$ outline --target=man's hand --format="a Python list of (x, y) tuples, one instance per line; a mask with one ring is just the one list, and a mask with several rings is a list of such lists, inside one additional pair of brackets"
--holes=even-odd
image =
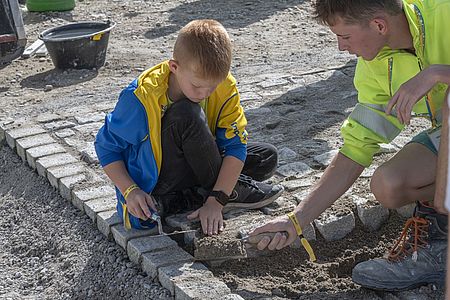
[(151, 213), (149, 207), (156, 211), (157, 211), (156, 207), (153, 200), (152, 196), (151, 196), (140, 189), (134, 189), (128, 196), (126, 202), (128, 210), (131, 214), (143, 220), (146, 220), (151, 217)]
[[(279, 250), (289, 245), (294, 242), (297, 237), (297, 233), (294, 226), (289, 218), (285, 215), (277, 218), (269, 222), (262, 226), (255, 229), (249, 233), (250, 236), (254, 236), (266, 232), (278, 232), (271, 240), (269, 237), (264, 237), (257, 245), (257, 249), (262, 250), (266, 248), (266, 247), (270, 250)], [(284, 231), (288, 232), (288, 237), (280, 232)]]
[(391, 114), (393, 107), (396, 106), (397, 117), (401, 124), (409, 125), (411, 117), (411, 113), (414, 105), (430, 91), (437, 82), (437, 81), (434, 75), (435, 66), (431, 66), (420, 72), (415, 76), (401, 85), (392, 98), (388, 103), (385, 111), (387, 115)]
[(209, 236), (213, 235), (217, 235), (218, 233), (222, 232), (224, 228), (223, 225), (223, 221), (222, 210), (223, 206), (213, 197), (208, 197), (208, 198), (204, 205), (200, 208), (189, 215), (188, 214), (188, 219), (192, 220), (193, 219), (199, 218), (201, 223), (202, 229), (204, 234)]

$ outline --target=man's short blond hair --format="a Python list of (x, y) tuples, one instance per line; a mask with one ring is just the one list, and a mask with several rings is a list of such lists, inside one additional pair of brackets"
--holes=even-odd
[(194, 70), (201, 78), (216, 79), (223, 79), (228, 75), (231, 65), (232, 47), (230, 39), (226, 30), (217, 20), (205, 19), (203, 20), (196, 20), (192, 21), (182, 28), (180, 31), (174, 47), (174, 51), (173, 55), (175, 60), (181, 65), (187, 64), (194, 68)]

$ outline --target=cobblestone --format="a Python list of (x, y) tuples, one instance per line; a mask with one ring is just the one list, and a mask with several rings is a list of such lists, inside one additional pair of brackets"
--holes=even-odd
[(158, 270), (159, 268), (171, 265), (188, 262), (192, 262), (194, 260), (193, 256), (188, 253), (179, 247), (179, 246), (166, 248), (162, 251), (142, 253), (142, 268), (145, 273), (152, 278), (155, 278), (158, 274)]
[(115, 196), (116, 194), (115, 189), (112, 187), (108, 185), (104, 185), (102, 186), (89, 188), (78, 190), (73, 191), (72, 194), (72, 202), (74, 206), (83, 211), (84, 211), (84, 202), (98, 198), (103, 198), (109, 196)]
[(101, 212), (97, 215), (97, 227), (102, 234), (106, 236), (109, 240), (112, 240), (113, 236), (112, 237), (111, 227), (115, 225), (122, 224), (122, 222), (118, 214), (116, 209), (113, 210)]
[(145, 236), (154, 235), (158, 233), (157, 228), (157, 227), (150, 229), (143, 230), (139, 230), (132, 228), (130, 230), (126, 230), (124, 226), (122, 224), (118, 224), (111, 227), (111, 231), (113, 235), (113, 237), (117, 244), (121, 246), (122, 248), (126, 250), (128, 241), (132, 239)]
[(39, 126), (34, 126), (30, 127), (22, 127), (9, 130), (5, 130), (5, 136), (7, 143), (8, 144), (10, 148), (15, 149), (15, 141), (21, 138), (22, 138), (39, 134), (46, 133), (45, 129)]
[(141, 264), (142, 254), (148, 252), (153, 252), (165, 249), (165, 248), (176, 247), (177, 243), (168, 236), (160, 235), (155, 236), (148, 236), (140, 238), (132, 239), (127, 245), (127, 253), (131, 261), (137, 264)]
[(98, 199), (90, 200), (84, 202), (84, 210), (89, 217), (95, 222), (96, 222), (96, 217), (98, 213), (115, 209), (117, 202), (116, 197), (113, 195), (109, 196)]
[(52, 154), (63, 153), (67, 151), (60, 145), (56, 143), (52, 143), (54, 144), (50, 144), (31, 148), (26, 150), (26, 159), (28, 164), (32, 169), (36, 169), (36, 160), (42, 157), (52, 155)]
[(56, 142), (49, 134), (45, 133), (18, 139), (16, 141), (16, 148), (17, 154), (21, 157), (23, 161), (26, 161), (26, 156), (25, 151), (30, 148), (54, 143)]
[(61, 153), (43, 157), (38, 159), (35, 164), (36, 164), (36, 169), (39, 175), (44, 176), (42, 177), (47, 177), (48, 169), (52, 167), (56, 167), (68, 164), (75, 163), (79, 161), (75, 157), (68, 153)]
[(69, 165), (50, 167), (47, 171), (47, 177), (50, 183), (53, 187), (58, 188), (60, 179), (66, 177), (68, 177), (74, 175), (80, 174), (86, 171), (86, 167), (81, 163), (77, 162), (78, 163), (68, 164)]
[(317, 229), (321, 234), (325, 240), (330, 241), (338, 240), (343, 238), (353, 230), (355, 226), (355, 218), (353, 212), (349, 212), (348, 214), (341, 216), (330, 215), (322, 219), (322, 217), (314, 221)]

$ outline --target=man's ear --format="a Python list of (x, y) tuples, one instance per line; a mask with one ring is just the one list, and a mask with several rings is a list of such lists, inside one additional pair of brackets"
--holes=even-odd
[(172, 73), (176, 73), (179, 67), (178, 62), (175, 60), (171, 59), (170, 61), (169, 59), (169, 68)]
[(386, 35), (387, 31), (388, 31), (387, 24), (386, 20), (383, 18), (375, 18), (371, 21), (370, 22), (370, 26), (374, 29), (381, 35)]

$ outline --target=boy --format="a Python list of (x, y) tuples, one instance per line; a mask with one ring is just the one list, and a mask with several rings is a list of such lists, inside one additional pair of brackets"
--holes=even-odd
[[(344, 144), (311, 194), (293, 210), (300, 226), (304, 226), (315, 219), (350, 187), (366, 167), (371, 164), (373, 155), (379, 150), (379, 144), (391, 142), (409, 122), (413, 111), (430, 119), (432, 128), (418, 135), (391, 159), (376, 170), (371, 181), (371, 190), (379, 202), (387, 208), (395, 208), (418, 201), (415, 216), (408, 221), (404, 232), (412, 231), (412, 236), (393, 248), (388, 259), (376, 259), (358, 264), (351, 273), (353, 281), (365, 287), (383, 290), (400, 290), (444, 280), (446, 260), (447, 217), (435, 211), (429, 201), (434, 198), (440, 116), (440, 111), (450, 79), (450, 39), (445, 37), (449, 26), (450, 0), (374, 0), (348, 1), (317, 0), (314, 5), (317, 20), (328, 26), (337, 37), (339, 49), (357, 55), (358, 59), (354, 80), (359, 102), (341, 128)], [(259, 243), (258, 248), (280, 249), (292, 243), (297, 235), (290, 218), (283, 216), (257, 229), (252, 233), (288, 231), (289, 238), (279, 233), (271, 240), (267, 238)]]
[(204, 233), (210, 235), (218, 234), (223, 228), (222, 211), (234, 208), (259, 208), (270, 203), (280, 195), (283, 189), (278, 185), (272, 186), (252, 179), (241, 172), (261, 181), (273, 175), (277, 165), (277, 151), (272, 145), (261, 143), (247, 144), (246, 121), (234, 77), (229, 73), (231, 62), (231, 42), (225, 28), (215, 20), (197, 20), (191, 22), (181, 29), (174, 47), (173, 59), (163, 62), (144, 72), (126, 88), (122, 91), (114, 111), (107, 116), (104, 125), (97, 134), (95, 145), (100, 162), (106, 173), (116, 186), (118, 202), (117, 209), (126, 226), (139, 229), (153, 227), (152, 214), (166, 215), (196, 209), (187, 218), (192, 219), (199, 218)]

